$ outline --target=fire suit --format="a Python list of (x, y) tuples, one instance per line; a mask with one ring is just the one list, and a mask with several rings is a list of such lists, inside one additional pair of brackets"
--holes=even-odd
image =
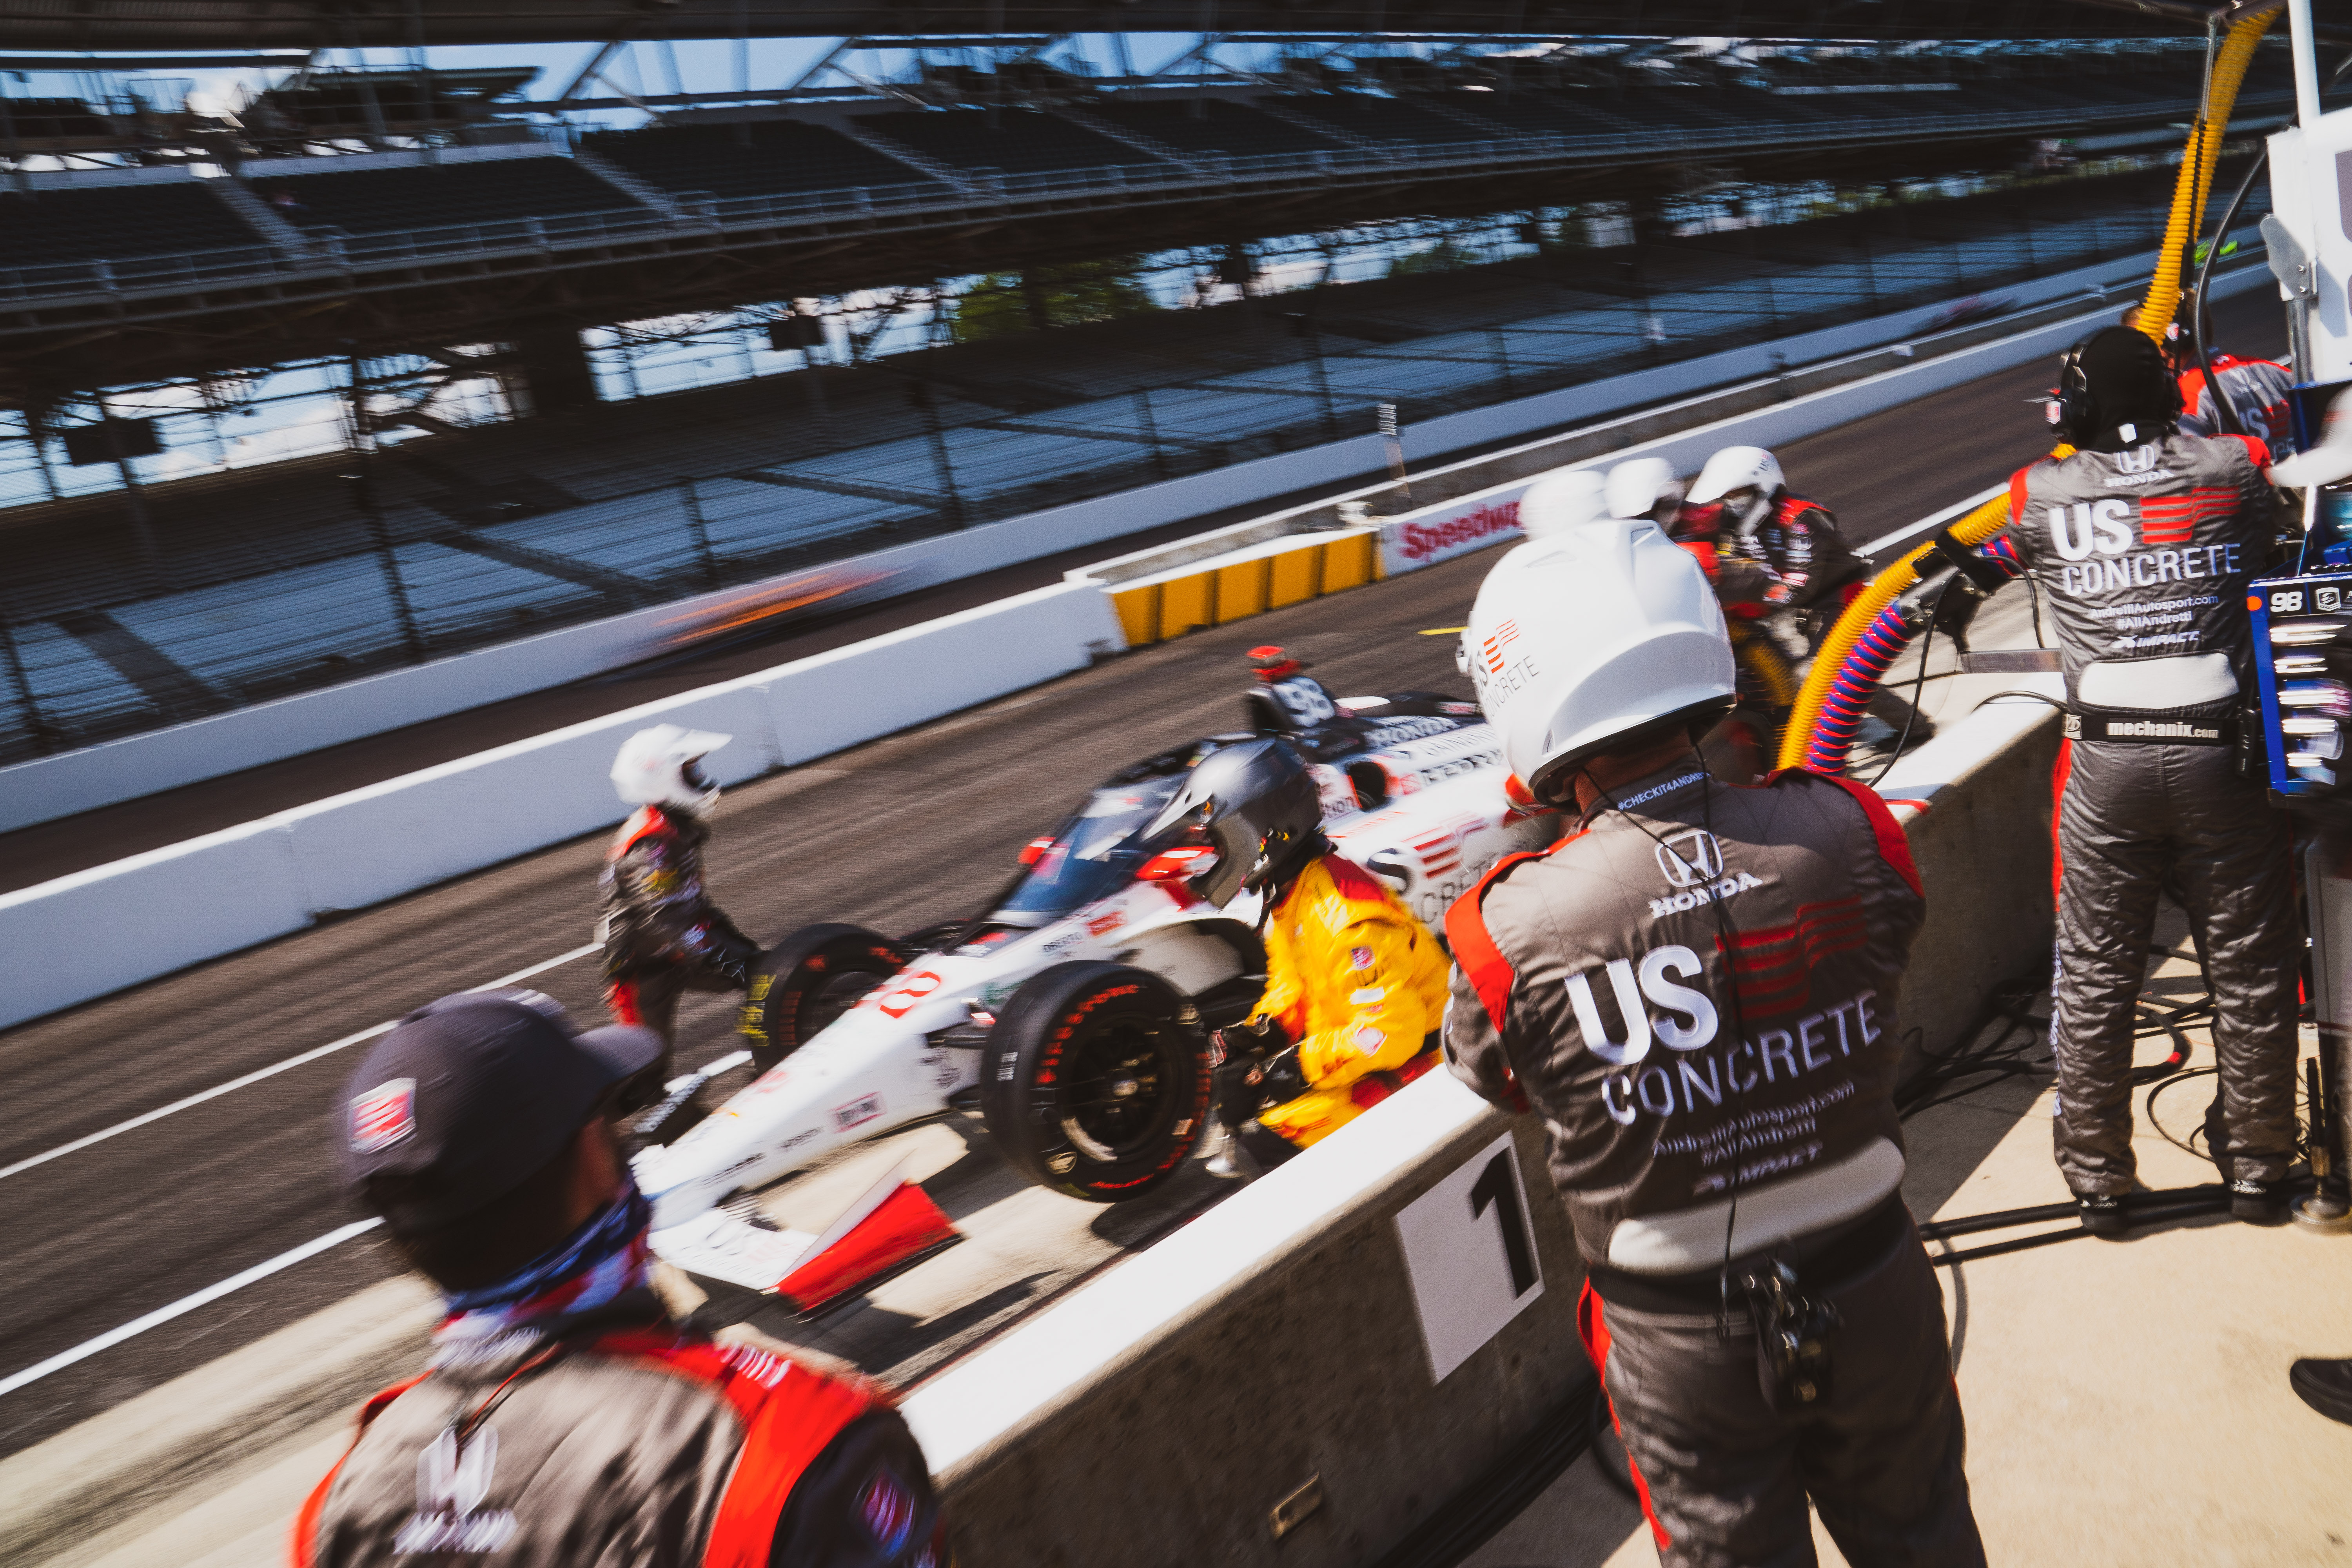
[(715, 1342), (666, 1320), (650, 1290), (635, 1290), (597, 1310), (509, 1336), (483, 1358), (442, 1366), (373, 1396), (362, 1410), (353, 1444), (299, 1513), (292, 1541), (294, 1568), (468, 1561), (532, 1568), (621, 1562), (655, 1567), (931, 1568), (946, 1560), (936, 1496), (920, 1449), (878, 1391), (832, 1378), (788, 1356), (787, 1347)]
[(606, 910), (602, 932), (607, 1005), (616, 1022), (647, 1025), (672, 1040), (677, 1000), (683, 990), (740, 991), (748, 984), (748, 967), (761, 951), (709, 899), (702, 882), (701, 852), (710, 829), (693, 814), (677, 807), (644, 806), (625, 822), (609, 848), (601, 884)]
[(2271, 535), (2266, 449), (2258, 439), (2173, 435), (2114, 452), (2087, 451), (2028, 466), (2011, 481), (2011, 542), (2052, 603), (2068, 697), (2067, 747), (2057, 813), (2057, 937), (2052, 1046), (2058, 1071), (2057, 1163), (2077, 1194), (2123, 1194), (2133, 1184), (2130, 1086), (2135, 1020), (2160, 885), (2181, 900), (2206, 959), (2220, 1072), (2219, 1125), (2230, 1147), (2216, 1152), (2224, 1180), (2277, 1181), (2294, 1154), (2297, 963), (2287, 818), (2268, 806), (2261, 780), (2241, 773), (2232, 750), (2242, 694), (2253, 691), (2245, 583), (2263, 569)]
[(1269, 981), (1252, 1018), (1273, 1019), (1295, 1043), (1307, 1091), (1257, 1113), (1257, 1122), (1296, 1147), (1311, 1146), (1435, 1063), (1433, 1054), (1425, 1058), (1444, 1005), (1449, 961), (1440, 945), (1384, 884), (1337, 853), (1310, 861), (1279, 895), (1265, 924)]
[[(1838, 616), (1867, 585), (1870, 566), (1845, 543), (1832, 513), (1819, 502), (1784, 493), (1759, 527), (1701, 531), (1677, 540), (1701, 561), (1729, 618), (1753, 622), (1784, 613), (1810, 652), (1818, 650)], [(1932, 735), (1935, 728), (1897, 691), (1883, 685), (1873, 693), (1866, 710), (1901, 733), (1906, 729), (1916, 742)], [(1763, 707), (1761, 690), (1753, 691), (1743, 669), (1742, 700)]]
[[(1489, 1101), (1544, 1117), (1552, 1173), (1588, 1267), (1580, 1331), (1604, 1382), (1664, 1567), (1811, 1563), (1807, 1493), (1851, 1563), (1982, 1564), (1963, 1468), (1964, 1429), (1948, 1354), (1940, 1295), (1900, 1194), (1904, 1137), (1892, 1096), (1900, 1052), (1898, 988), (1925, 908), (1905, 837), (1874, 794), (1846, 780), (1787, 770), (1753, 787), (1724, 786), (1690, 762), (1625, 785), (1550, 850), (1505, 858), (1448, 912), (1447, 929), (1458, 965), (1443, 1040), (1449, 1068)], [(1756, 1315), (1729, 1284), (1769, 1257), (1792, 1264), (1801, 1289), (1839, 1308), (1828, 1391), (1811, 1405), (1789, 1405), (1761, 1376)]]
[[(2219, 352), (2211, 356), (2215, 379), (2228, 396), (2246, 433), (2263, 442), (2274, 463), (2297, 452), (2289, 403), (2294, 378), (2286, 367), (2268, 360), (2245, 361)], [(2181, 434), (2209, 437), (2224, 434), (2213, 393), (2200, 368), (2192, 368), (2178, 377), (2184, 412), (2178, 424)]]

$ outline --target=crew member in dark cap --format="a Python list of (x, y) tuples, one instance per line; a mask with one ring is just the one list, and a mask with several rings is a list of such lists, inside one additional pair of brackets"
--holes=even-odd
[(2297, 957), (2287, 819), (2267, 805), (2263, 778), (2238, 762), (2240, 710), (2254, 686), (2246, 583), (2265, 569), (2273, 538), (2268, 450), (2258, 437), (2179, 434), (2180, 391), (2157, 343), (2132, 328), (2108, 327), (2078, 342), (2063, 360), (2049, 423), (2077, 451), (2020, 469), (2011, 483), (2010, 536), (2022, 562), (2050, 595), (2068, 697), (2057, 817), (2057, 959), (2052, 1041), (2058, 1073), (2057, 1160), (2089, 1230), (2110, 1237), (2127, 1231), (2135, 1172), (2131, 1105), (2136, 1015), (2160, 886), (2183, 902), (2211, 984), (2220, 1093), (2207, 1117), (2210, 1145), (2240, 1219), (2273, 1224), (2285, 1218), (2282, 1181), (2294, 1154)]
[(485, 1560), (515, 1568), (624, 1563), (662, 1568), (706, 1564), (929, 1567), (945, 1560), (938, 1507), (920, 1450), (880, 1389), (810, 1366), (797, 1351), (732, 1330), (722, 1342), (673, 1320), (650, 1286), (649, 1210), (623, 1160), (611, 1121), (644, 1101), (665, 1045), (654, 1029), (625, 1025), (576, 1033), (557, 1004), (532, 992), (449, 996), (411, 1015), (376, 1043), (352, 1079), (337, 1121), (339, 1154), (351, 1192), (383, 1222), (396, 1249), (443, 1290), (447, 1309), (428, 1369), (368, 1401), (352, 1447), (310, 1498), (294, 1526), (294, 1563), (348, 1565)]

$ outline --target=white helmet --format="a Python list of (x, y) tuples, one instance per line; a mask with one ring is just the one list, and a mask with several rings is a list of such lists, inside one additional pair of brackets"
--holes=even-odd
[(1651, 521), (1611, 520), (1514, 551), (1496, 564), (1481, 585), (1465, 635), (1475, 684), (1486, 715), (1501, 731), (1510, 769), (1539, 798), (1576, 762), (1683, 724), (1704, 728), (1730, 709), (1736, 697), (1735, 668), (1722, 609), (1698, 563)]
[(1708, 459), (1686, 498), (1689, 504), (1701, 505), (1721, 501), (1732, 492), (1751, 489), (1755, 498), (1729, 510), (1744, 531), (1759, 526), (1769, 514), (1772, 501), (1787, 486), (1778, 459), (1768, 450), (1754, 446), (1735, 446), (1717, 450)]
[(688, 730), (674, 724), (662, 724), (635, 733), (622, 744), (610, 773), (620, 798), (628, 804), (661, 805), (697, 811), (707, 811), (719, 798), (721, 788), (700, 769), (699, 759), (730, 742), (730, 735)]
[(1678, 508), (1685, 489), (1671, 463), (1663, 458), (1652, 457), (1630, 459), (1614, 466), (1608, 473), (1605, 489), (1607, 511), (1611, 517), (1628, 520), (1648, 518), (1664, 522), (1670, 520), (1657, 515), (1661, 508)]
[(1528, 540), (1548, 538), (1608, 515), (1603, 496), (1604, 481), (1599, 470), (1575, 469), (1548, 474), (1530, 486), (1518, 502), (1517, 516), (1521, 529)]

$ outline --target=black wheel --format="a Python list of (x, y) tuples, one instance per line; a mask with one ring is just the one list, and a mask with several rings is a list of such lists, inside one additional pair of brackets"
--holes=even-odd
[(1043, 1185), (1091, 1202), (1112, 1203), (1140, 1195), (1173, 1174), (1196, 1143), (1209, 1112), (1211, 1084), (1207, 1044), (1182, 997), (1160, 976), (1134, 967), (1088, 961), (1059, 963), (1031, 978), (1015, 992), (989, 1034), (980, 1085), (982, 1115), (1011, 1164)]
[(746, 996), (739, 1013), (738, 1029), (753, 1053), (755, 1069), (764, 1072), (793, 1054), (868, 992), (904, 966), (908, 955), (899, 944), (870, 930), (847, 924), (817, 924), (795, 931), (753, 963)]

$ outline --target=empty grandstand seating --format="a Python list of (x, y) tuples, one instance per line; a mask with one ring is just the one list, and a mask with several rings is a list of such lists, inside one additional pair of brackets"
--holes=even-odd
[(509, 222), (527, 217), (630, 210), (639, 206), (631, 197), (564, 158), (550, 156), (289, 176), (267, 176), (249, 182), (262, 198), (277, 205), (281, 191), (293, 198), (294, 206), (277, 208), (295, 226), (314, 231), (335, 228), (352, 234), (383, 234), (467, 225)]
[(1336, 137), (1327, 137), (1233, 100), (1202, 98), (1187, 103), (1108, 104), (1097, 110), (1100, 118), (1126, 131), (1149, 137), (1187, 153), (1215, 152), (1233, 157), (1295, 155), (1329, 150), (1340, 144)]
[(856, 117), (860, 125), (938, 160), (962, 168), (996, 168), (1010, 174), (1043, 173), (1129, 165), (1152, 165), (1156, 161), (1137, 149), (1091, 132), (1069, 120), (1034, 110), (1006, 109), (999, 110), (951, 110), (903, 112)]
[(188, 180), (78, 189), (0, 190), (0, 267), (23, 267), (100, 259), (115, 259), (260, 246), (262, 239), (199, 181)]
[(1513, 133), (1499, 124), (1474, 117), (1459, 121), (1409, 100), (1357, 94), (1333, 93), (1292, 96), (1282, 100), (1286, 109), (1334, 127), (1346, 134), (1379, 142), (1410, 142), (1432, 144), (1502, 140)]
[(81, 100), (69, 99), (0, 99), (0, 113), (5, 113), (5, 139), (25, 142), (49, 142), (104, 139), (112, 133), (109, 122)]
[(945, 190), (920, 170), (886, 156), (827, 127), (783, 120), (770, 120), (734, 124), (664, 126), (593, 134), (583, 139), (582, 148), (663, 189), (677, 193), (706, 193), (724, 199), (853, 189), (922, 185)]

